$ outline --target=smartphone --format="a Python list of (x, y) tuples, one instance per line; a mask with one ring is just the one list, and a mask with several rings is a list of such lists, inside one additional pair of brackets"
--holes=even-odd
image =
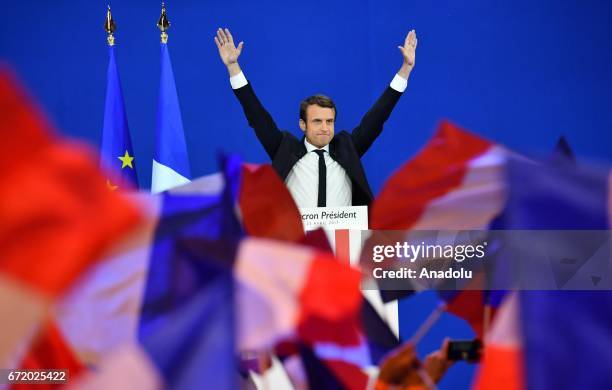
[(477, 339), (473, 340), (460, 340), (452, 341), (449, 343), (447, 355), (448, 360), (453, 361), (465, 361), (471, 363), (475, 363), (480, 361), (482, 350), (482, 342)]

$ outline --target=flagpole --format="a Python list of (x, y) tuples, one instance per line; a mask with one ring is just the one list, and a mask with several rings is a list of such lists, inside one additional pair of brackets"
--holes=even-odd
[(420, 326), (409, 341), (413, 346), (417, 345), (429, 330), (430, 330), (440, 317), (446, 308), (446, 303), (441, 302), (430, 314), (424, 322)]
[(489, 328), (491, 325), (491, 304), (487, 302), (485, 304), (482, 322), (482, 343), (485, 344), (489, 332)]
[(485, 344), (490, 326), (492, 311), (492, 307), (490, 301), (490, 291), (484, 291), (484, 298), (483, 296), (484, 301), (483, 322), (483, 331), (482, 336), (483, 340), (481, 341)]
[(424, 385), (428, 390), (436, 390), (437, 388), (436, 384), (426, 370), (421, 366), (417, 369), (417, 373)]

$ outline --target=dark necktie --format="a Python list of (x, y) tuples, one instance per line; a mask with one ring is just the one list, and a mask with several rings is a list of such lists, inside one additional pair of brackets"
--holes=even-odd
[(319, 169), (318, 192), (318, 200), (317, 207), (326, 207), (326, 168), (324, 156), (325, 151), (321, 149), (313, 151), (318, 154), (319, 159), (318, 163)]

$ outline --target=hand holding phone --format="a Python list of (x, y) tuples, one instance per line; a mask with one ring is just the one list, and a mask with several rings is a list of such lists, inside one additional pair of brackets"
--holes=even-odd
[(455, 361), (465, 361), (469, 363), (475, 363), (480, 361), (482, 350), (482, 342), (477, 339), (473, 340), (460, 340), (452, 341), (449, 343), (447, 356), (448, 360)]

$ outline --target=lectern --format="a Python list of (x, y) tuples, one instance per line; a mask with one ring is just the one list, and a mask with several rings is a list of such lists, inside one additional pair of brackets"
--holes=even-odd
[(309, 208), (299, 208), (305, 232), (323, 228), (338, 259), (356, 265), (359, 260), (359, 256), (363, 242), (362, 234), (368, 230), (368, 213), (367, 206), (352, 206), (348, 207), (331, 207)]

